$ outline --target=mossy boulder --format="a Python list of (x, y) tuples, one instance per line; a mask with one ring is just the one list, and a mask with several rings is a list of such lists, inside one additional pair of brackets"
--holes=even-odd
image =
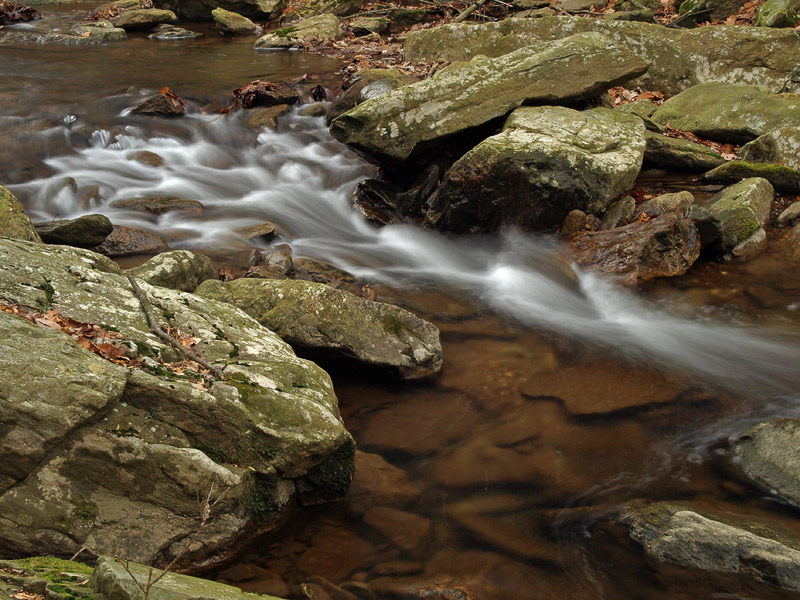
[(176, 250), (159, 254), (137, 267), (127, 271), (138, 279), (155, 286), (159, 286), (182, 291), (191, 292), (206, 279), (215, 279), (217, 275), (210, 259), (205, 255), (185, 250)]
[(234, 35), (253, 35), (260, 31), (260, 27), (250, 19), (235, 12), (223, 9), (218, 7), (212, 11), (212, 16), (219, 31), (225, 34)]
[(613, 86), (637, 76), (647, 70), (647, 63), (599, 34), (590, 33), (573, 36), (555, 43), (545, 43), (524, 48), (497, 58), (473, 61), (461, 67), (441, 72), (426, 80), (400, 88), (362, 103), (331, 122), (331, 134), (340, 141), (379, 161), (390, 163), (400, 163), (444, 143), (448, 138), (503, 116), (525, 103), (555, 103), (576, 101), (593, 97)]
[(62, 244), (85, 248), (89, 248), (103, 243), (113, 230), (112, 224), (106, 216), (98, 214), (94, 214), (66, 220), (57, 220), (33, 224), (43, 242), (50, 244)]
[(0, 237), (36, 242), (40, 242), (41, 240), (29, 218), (24, 214), (22, 205), (10, 191), (4, 187), (0, 186)]
[(344, 17), (352, 15), (360, 11), (363, 4), (363, 0), (310, 0), (310, 1), (298, 7), (283, 19), (284, 23), (292, 23), (313, 17), (322, 14), (330, 14), (340, 17)]
[(718, 233), (717, 243), (723, 252), (731, 252), (741, 243), (759, 232), (768, 221), (774, 195), (774, 190), (771, 184), (764, 178), (750, 178), (724, 189), (708, 201), (707, 206), (715, 222)]
[(741, 147), (738, 153), (744, 161), (778, 164), (800, 170), (800, 125), (785, 127), (768, 132)]
[(442, 352), (438, 329), (433, 325), (398, 307), (362, 299), (354, 295), (323, 284), (297, 280), (238, 279), (230, 282), (206, 281), (194, 292), (199, 296), (229, 303), (255, 318), (260, 323), (276, 333), (285, 341), (299, 349), (323, 351), (331, 355), (354, 359), (367, 365), (389, 370), (398, 376), (409, 379), (425, 378), (439, 372), (442, 364)]
[(212, 12), (216, 7), (231, 11), (252, 19), (271, 21), (278, 18), (288, 5), (288, 0), (153, 0), (156, 7), (175, 11), (183, 21), (213, 21)]
[(363, 36), (375, 33), (380, 34), (388, 31), (391, 24), (389, 19), (385, 17), (360, 17), (362, 18), (354, 19), (350, 26), (352, 33), (357, 36)]
[(756, 14), (754, 25), (758, 27), (794, 27), (800, 19), (800, 2), (797, 0), (766, 0), (759, 8)]
[(146, 30), (160, 24), (171, 24), (177, 22), (177, 17), (175, 13), (169, 10), (153, 9), (146, 9), (132, 9), (124, 11), (117, 16), (111, 19), (113, 26), (127, 31)]
[(601, 108), (580, 112), (567, 107), (521, 107), (511, 114), (502, 132), (483, 141), (455, 163), (445, 175), (427, 214), (426, 222), (437, 229), (459, 232), (475, 231), (490, 232), (511, 225), (526, 230), (539, 230), (552, 228), (561, 223), (569, 211), (576, 209), (591, 213), (601, 213), (626, 189), (632, 185), (640, 170), (645, 145), (643, 124), (637, 117), (617, 111)]
[(115, 27), (109, 20), (97, 20), (99, 21), (82, 22), (72, 27), (71, 32), (77, 35), (87, 37), (91, 40), (100, 41), (117, 41), (127, 39), (127, 34), (123, 28)]
[(693, 87), (667, 100), (652, 116), (653, 121), (715, 140), (734, 143), (745, 143), (776, 129), (789, 126), (800, 126), (800, 101), (772, 94), (756, 86), (713, 83), (705, 83)]
[(448, 62), (468, 60), (478, 55), (496, 57), (526, 46), (565, 38), (579, 33), (591, 31), (601, 33), (617, 44), (630, 50), (651, 65), (648, 71), (629, 85), (675, 94), (699, 83), (712, 82), (760, 85), (773, 92), (796, 91), (800, 88), (797, 66), (800, 61), (800, 40), (793, 31), (730, 26), (709, 26), (690, 30), (664, 27), (656, 24), (625, 21), (612, 21), (566, 16), (555, 16), (536, 19), (511, 18), (500, 22), (476, 24), (453, 24), (412, 32), (405, 41), (404, 58), (413, 62)]
[[(0, 239), (0, 301), (55, 310), (66, 317), (115, 332), (93, 341), (133, 360), (128, 369), (100, 358), (57, 329), (46, 328), (0, 312), (2, 377), (0, 416), (5, 425), (0, 451), (0, 549), (18, 554), (48, 552), (69, 556), (85, 545), (87, 556), (111, 552), (149, 563), (171, 560), (196, 532), (197, 494), (225, 494), (212, 510), (212, 519), (186, 557), (199, 554), (207, 565), (229, 557), (240, 543), (274, 527), (296, 505), (296, 482), (302, 479), (304, 494), (327, 499), (341, 496), (353, 474), (344, 469), (314, 470), (349, 448), (353, 441), (342, 424), (330, 378), (316, 365), (300, 358), (273, 333), (231, 305), (139, 282), (162, 326), (173, 328), (223, 373), (223, 379), (209, 381), (184, 363), (177, 369), (168, 365), (186, 358), (149, 329), (140, 301), (115, 263), (100, 255), (76, 248)], [(311, 485), (306, 476), (318, 473)]]
[(644, 163), (651, 167), (670, 170), (690, 172), (704, 172), (724, 164), (725, 160), (720, 154), (709, 147), (686, 139), (670, 137), (655, 132), (647, 131), (645, 135), (646, 145), (644, 155)]
[(270, 31), (257, 39), (254, 46), (256, 49), (285, 48), (298, 47), (302, 46), (305, 40), (336, 40), (342, 37), (343, 33), (339, 25), (339, 20), (334, 14), (321, 14), (288, 25), (288, 26)]
[(719, 166), (704, 174), (704, 179), (709, 182), (726, 184), (740, 181), (747, 178), (760, 177), (770, 182), (775, 190), (781, 193), (795, 195), (800, 194), (800, 171), (780, 165), (742, 161), (732, 161)]

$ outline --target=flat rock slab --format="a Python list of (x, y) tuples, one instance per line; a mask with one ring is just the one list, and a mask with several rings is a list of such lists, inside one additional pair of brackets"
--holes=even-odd
[(203, 205), (197, 201), (171, 197), (155, 198), (136, 198), (115, 200), (109, 203), (109, 206), (116, 208), (130, 209), (156, 215), (160, 215), (170, 212), (178, 212), (195, 213), (203, 211)]
[(229, 282), (206, 281), (194, 292), (202, 297), (215, 299), (236, 306), (276, 333), (285, 341), (298, 348), (324, 350), (377, 367), (391, 370), (398, 376), (409, 379), (425, 378), (440, 371), (442, 363), (442, 353), (438, 329), (433, 325), (398, 307), (361, 299), (354, 295), (323, 284), (301, 281), (250, 279), (240, 279)]
[(526, 46), (564, 38), (578, 33), (592, 31), (602, 33), (613, 42), (631, 50), (651, 65), (646, 74), (634, 81), (632, 85), (674, 94), (700, 83), (708, 82), (759, 85), (773, 92), (800, 91), (800, 79), (794, 73), (800, 58), (800, 39), (790, 30), (729, 26), (710, 26), (687, 30), (646, 23), (623, 21), (611, 21), (565, 16), (555, 16), (536, 19), (510, 18), (500, 22), (480, 24), (453, 24), (412, 32), (408, 37), (404, 48), (405, 59), (414, 62), (450, 62), (468, 60), (478, 55), (496, 57)]
[(644, 163), (656, 168), (689, 172), (704, 172), (715, 168), (725, 163), (725, 159), (720, 154), (709, 147), (686, 139), (670, 137), (649, 131), (645, 133), (646, 146), (644, 156)]
[(562, 107), (523, 107), (512, 112), (501, 133), (484, 140), (455, 163), (445, 175), (428, 212), (426, 222), (437, 229), (459, 232), (473, 231), (492, 232), (506, 226), (514, 226), (524, 230), (540, 230), (554, 227), (562, 222), (567, 213), (575, 209), (593, 213), (602, 213), (613, 200), (632, 185), (640, 170), (645, 147), (644, 126), (638, 117), (613, 110), (600, 108), (582, 112)]
[(587, 32), (555, 42), (526, 47), (498, 58), (476, 60), (464, 66), (440, 72), (427, 80), (400, 88), (366, 101), (336, 118), (331, 124), (331, 133), (338, 140), (355, 148), (368, 156), (387, 163), (401, 163), (413, 156), (444, 142), (447, 138), (505, 115), (526, 102), (547, 103), (569, 102), (592, 97), (613, 86), (644, 73), (648, 66), (645, 61), (599, 34)]

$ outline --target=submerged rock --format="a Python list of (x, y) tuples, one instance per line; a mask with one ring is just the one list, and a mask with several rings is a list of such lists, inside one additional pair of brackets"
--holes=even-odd
[(100, 245), (93, 248), (94, 251), (109, 257), (119, 257), (140, 254), (155, 254), (168, 250), (169, 244), (165, 238), (149, 231), (114, 225), (112, 231)]
[(204, 280), (215, 279), (217, 275), (210, 259), (205, 255), (185, 250), (177, 250), (161, 253), (147, 261), (143, 264), (127, 271), (138, 279), (155, 286), (160, 286), (180, 291), (193, 292)]
[(331, 122), (331, 133), (337, 139), (380, 161), (388, 163), (400, 163), (431, 149), (453, 135), (481, 125), (507, 114), (524, 103), (550, 103), (575, 101), (592, 97), (607, 89), (642, 73), (647, 69), (647, 64), (631, 52), (613, 44), (605, 37), (592, 33), (573, 36), (555, 43), (546, 43), (521, 49), (495, 59), (476, 60), (464, 66), (440, 72), (429, 79), (397, 89), (362, 103)]
[(744, 161), (730, 161), (704, 174), (704, 179), (709, 182), (726, 184), (738, 182), (743, 179), (757, 177), (763, 178), (770, 182), (775, 190), (781, 193), (795, 195), (800, 194), (800, 171), (782, 165), (750, 162)]
[(89, 248), (103, 243), (113, 230), (112, 224), (106, 216), (98, 214), (94, 214), (66, 220), (60, 220), (38, 223), (34, 225), (43, 242), (50, 244), (62, 244), (85, 248)]
[(336, 40), (342, 37), (343, 33), (339, 25), (339, 19), (332, 14), (322, 14), (294, 23), (290, 26), (268, 32), (256, 40), (254, 47), (259, 49), (300, 47), (306, 39), (327, 40)]
[(212, 16), (219, 31), (226, 34), (239, 35), (255, 34), (260, 32), (260, 27), (248, 18), (241, 15), (235, 12), (216, 7), (212, 12)]
[(723, 252), (731, 252), (741, 243), (756, 234), (763, 230), (763, 226), (767, 224), (774, 196), (774, 191), (771, 184), (764, 178), (750, 178), (727, 188), (717, 194), (708, 202), (707, 207), (715, 221), (718, 232), (717, 244)]
[(243, 310), (296, 348), (323, 350), (331, 354), (354, 359), (369, 365), (390, 370), (402, 378), (419, 379), (439, 373), (442, 363), (442, 351), (437, 327), (396, 306), (365, 300), (323, 284), (296, 280), (239, 279), (230, 282), (206, 281), (195, 292), (202, 297), (229, 303)]
[(427, 213), (426, 222), (437, 229), (459, 232), (473, 231), (490, 232), (511, 225), (526, 230), (541, 230), (558, 226), (569, 211), (576, 209), (589, 213), (602, 213), (614, 198), (632, 185), (640, 169), (645, 146), (644, 126), (636, 116), (601, 108), (580, 112), (562, 107), (523, 107), (512, 113), (501, 133), (483, 141), (456, 162), (446, 174)]
[(4, 187), (0, 186), (0, 237), (4, 237), (26, 241), (39, 242), (41, 239), (35, 229), (29, 218), (24, 214), (22, 206), (17, 199), (9, 190)]
[(155, 215), (162, 215), (168, 212), (174, 212), (195, 213), (203, 211), (203, 206), (199, 201), (170, 197), (147, 197), (145, 198), (135, 198), (115, 200), (108, 204), (112, 207), (135, 210)]
[(647, 553), (656, 559), (694, 569), (727, 572), (790, 589), (800, 589), (800, 551), (781, 542), (704, 516), (683, 506), (665, 503), (658, 503), (650, 505), (628, 507), (622, 512), (621, 520), (630, 526), (630, 536), (642, 545)]
[(290, 111), (290, 106), (286, 104), (277, 104), (279, 105), (269, 106), (253, 110), (246, 122), (246, 126), (251, 129), (259, 129), (263, 127), (277, 131), (279, 118)]

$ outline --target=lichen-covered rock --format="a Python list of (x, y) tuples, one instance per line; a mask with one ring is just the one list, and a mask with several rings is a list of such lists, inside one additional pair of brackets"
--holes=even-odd
[(728, 252), (751, 236), (758, 233), (768, 221), (774, 195), (774, 190), (772, 186), (765, 178), (751, 178), (726, 188), (714, 196), (708, 203), (707, 207), (716, 223), (718, 234), (717, 244), (723, 252)]
[(106, 216), (98, 214), (92, 214), (72, 219), (51, 221), (33, 224), (43, 242), (50, 244), (62, 244), (88, 248), (101, 244), (113, 230), (112, 224)]
[(205, 255), (185, 250), (176, 250), (158, 254), (143, 264), (126, 272), (154, 286), (159, 286), (181, 291), (192, 292), (204, 281), (208, 279), (215, 279), (217, 275), (210, 259)]
[(748, 142), (773, 130), (788, 126), (800, 126), (800, 101), (771, 94), (755, 86), (714, 83), (705, 83), (693, 87), (667, 100), (651, 117), (654, 121), (707, 138), (735, 143)]
[(412, 32), (408, 37), (404, 49), (405, 58), (413, 62), (448, 62), (468, 60), (477, 55), (496, 57), (529, 45), (565, 38), (578, 33), (592, 31), (601, 33), (615, 43), (631, 50), (651, 65), (647, 72), (630, 84), (674, 94), (699, 83), (714, 82), (760, 85), (774, 92), (800, 90), (800, 79), (795, 72), (800, 58), (800, 39), (790, 30), (763, 29), (731, 26), (709, 26), (689, 30), (629, 21), (611, 21), (563, 16), (536, 19), (522, 19), (512, 18), (499, 22), (477, 24), (453, 24)]
[(17, 199), (9, 190), (4, 187), (0, 186), (0, 237), (36, 242), (42, 241), (41, 240), (29, 218), (24, 214), (22, 206)]
[(127, 34), (123, 28), (115, 27), (109, 20), (97, 20), (99, 21), (82, 22), (72, 27), (71, 31), (77, 35), (87, 37), (92, 40), (99, 41), (117, 41), (127, 39)]
[(684, 0), (679, 4), (678, 13), (685, 13), (692, 12), (697, 15), (697, 21), (709, 22), (723, 19), (738, 11), (745, 4), (745, 0)]
[(780, 128), (766, 133), (741, 147), (738, 153), (744, 161), (777, 164), (800, 170), (800, 125)]
[[(353, 442), (342, 424), (330, 378), (317, 365), (300, 359), (276, 335), (231, 305), (140, 282), (158, 321), (195, 340), (196, 350), (223, 372), (223, 378), (205, 387), (191, 371), (169, 371), (160, 365), (185, 358), (150, 330), (139, 300), (115, 263), (100, 255), (76, 248), (0, 240), (0, 299), (8, 303), (54, 309), (69, 318), (115, 330), (150, 370), (125, 369), (104, 361), (73, 342), (66, 334), (34, 325), (0, 313), (3, 323), (34, 329), (25, 334), (3, 335), (3, 382), (19, 382), (0, 394), (25, 413), (29, 428), (53, 441), (40, 441), (41, 450), (18, 459), (26, 440), (4, 437), (3, 481), (18, 483), (0, 495), (0, 547), (6, 552), (72, 554), (85, 545), (90, 553), (114, 552), (143, 562), (168, 561), (180, 551), (196, 532), (197, 494), (224, 494), (189, 554), (202, 557), (206, 565), (229, 556), (240, 542), (274, 527), (296, 497), (326, 500), (343, 496), (352, 477)], [(48, 345), (36, 357), (52, 356), (52, 361), (21, 368), (35, 344)], [(19, 417), (0, 403), (3, 422), (24, 423)]]
[(203, 35), (177, 26), (166, 24), (162, 24), (153, 28), (153, 33), (148, 35), (148, 39), (159, 40), (177, 40), (192, 39)]
[(166, 239), (159, 235), (148, 231), (122, 226), (114, 225), (112, 231), (100, 245), (91, 249), (108, 257), (117, 257), (141, 254), (155, 254), (168, 250), (169, 245)]
[(549, 103), (575, 101), (595, 96), (606, 89), (640, 74), (647, 69), (647, 64), (631, 52), (611, 43), (601, 35), (590, 33), (577, 35), (554, 43), (546, 43), (521, 49), (495, 59), (477, 60), (461, 67), (441, 72), (426, 80), (400, 88), (363, 103), (335, 119), (331, 125), (331, 134), (339, 140), (380, 161), (391, 163), (402, 162), (442, 142), (453, 135), (484, 124), (508, 113), (526, 102)]
[(745, 475), (765, 490), (800, 508), (800, 421), (793, 419), (778, 419), (758, 424), (731, 442), (736, 463)]
[(664, 503), (656, 503), (648, 505), (631, 506), (622, 511), (621, 520), (630, 526), (630, 536), (642, 545), (647, 553), (658, 560), (677, 564), (688, 568), (732, 573), (789, 589), (800, 589), (800, 552), (778, 540), (764, 537), (764, 527), (759, 528), (759, 534), (709, 518), (680, 505)]
[(146, 9), (132, 9), (121, 12), (118, 16), (113, 17), (111, 21), (114, 27), (122, 29), (126, 31), (134, 31), (148, 29), (160, 24), (169, 24), (177, 22), (177, 17), (175, 13), (169, 10), (153, 9)]
[(360, 73), (357, 79), (331, 103), (326, 114), (326, 121), (329, 125), (335, 118), (361, 103), (403, 86), (420, 81), (417, 77), (406, 75), (394, 69), (371, 69)]
[(800, 193), (800, 171), (782, 165), (750, 162), (744, 161), (732, 161), (721, 165), (704, 174), (704, 179), (709, 182), (726, 184), (740, 181), (747, 178), (760, 177), (768, 180), (776, 191), (786, 194), (796, 195)]
[(643, 124), (636, 116), (601, 108), (581, 112), (562, 107), (524, 107), (513, 111), (501, 133), (486, 139), (456, 162), (445, 175), (428, 212), (425, 222), (438, 229), (459, 232), (474, 231), (489, 232), (511, 225), (527, 230), (541, 230), (559, 225), (570, 210), (577, 209), (590, 213), (602, 213), (614, 198), (632, 185), (640, 169), (645, 145)]
[(649, 131), (645, 135), (646, 144), (644, 156), (644, 163), (655, 168), (691, 172), (705, 172), (725, 163), (725, 159), (718, 153), (709, 147), (686, 139), (670, 137)]
[(585, 233), (572, 239), (572, 254), (575, 261), (581, 267), (599, 272), (612, 277), (624, 285), (634, 285), (654, 278), (680, 275), (686, 272), (698, 258), (701, 248), (700, 237), (694, 223), (689, 219), (675, 214), (664, 214), (653, 219), (607, 230)]
[(756, 27), (794, 27), (800, 19), (800, 2), (797, 0), (768, 0), (758, 8), (754, 24)]
[(363, 4), (363, 0), (311, 0), (298, 7), (291, 13), (283, 18), (283, 22), (287, 23), (291, 23), (309, 18), (321, 14), (330, 14), (340, 17), (346, 17), (354, 14), (360, 11)]
[(287, 6), (289, 0), (154, 0), (154, 4), (158, 8), (173, 10), (179, 14), (182, 21), (213, 21), (212, 12), (217, 7), (232, 11), (249, 18), (270, 21), (277, 19)]
[(379, 34), (388, 31), (391, 23), (388, 18), (382, 17), (361, 17), (363, 18), (354, 19), (350, 26), (354, 35), (359, 36), (364, 36), (373, 33), (377, 33)]
[(303, 42), (308, 39), (323, 40), (336, 40), (342, 37), (343, 33), (339, 25), (339, 20), (334, 14), (321, 14), (292, 24), (286, 27), (268, 32), (257, 39), (254, 46), (257, 49), (302, 47)]
[(323, 284), (296, 280), (239, 279), (230, 282), (206, 281), (195, 292), (199, 296), (229, 303), (239, 308), (276, 333), (285, 341), (298, 348), (321, 350), (337, 355), (355, 359), (366, 364), (393, 371), (398, 376), (409, 379), (425, 378), (440, 371), (442, 363), (442, 353), (438, 330), (435, 326), (398, 307), (386, 304), (365, 300)]
[(234, 35), (241, 35), (254, 34), (260, 31), (260, 27), (248, 18), (241, 15), (235, 12), (216, 7), (211, 13), (217, 27), (222, 33)]

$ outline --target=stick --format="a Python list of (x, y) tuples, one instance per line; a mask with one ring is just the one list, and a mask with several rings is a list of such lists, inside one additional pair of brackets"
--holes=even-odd
[(127, 273), (127, 277), (130, 283), (134, 293), (138, 298), (147, 318), (148, 324), (152, 331), (160, 338), (189, 359), (199, 364), (209, 370), (219, 379), (223, 379), (223, 373), (218, 367), (210, 363), (198, 354), (190, 349), (184, 346), (177, 340), (165, 332), (160, 326), (156, 320), (152, 310), (152, 306), (149, 300), (136, 281), (133, 275)]
[(455, 23), (459, 23), (465, 19), (476, 10), (486, 4), (489, 0), (477, 0), (458, 15), (450, 22)]

